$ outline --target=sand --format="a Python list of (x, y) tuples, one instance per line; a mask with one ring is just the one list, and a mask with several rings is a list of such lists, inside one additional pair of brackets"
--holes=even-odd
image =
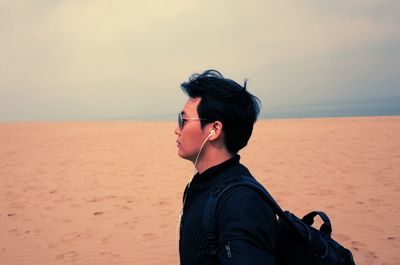
[[(174, 130), (176, 122), (60, 122), (56, 123), (30, 123), (0, 124), (0, 264), (123, 264), (179, 264), (176, 237), (176, 226), (181, 204), (182, 191), (193, 171), (192, 164), (177, 157)], [(362, 265), (373, 264), (400, 265), (400, 178), (400, 116), (387, 117), (334, 118), (324, 119), (264, 120), (257, 122), (253, 136), (248, 147), (241, 151), (242, 161), (276, 198), (284, 209), (288, 209), (300, 216), (312, 210), (323, 210), (330, 216), (333, 226), (333, 237), (353, 252), (356, 263)]]

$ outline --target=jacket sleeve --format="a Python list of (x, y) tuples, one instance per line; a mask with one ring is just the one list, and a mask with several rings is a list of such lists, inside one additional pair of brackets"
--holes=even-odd
[(217, 257), (219, 264), (226, 265), (230, 264), (253, 265), (264, 264), (275, 265), (275, 246), (278, 228), (276, 216), (271, 209), (258, 192), (248, 187), (237, 187), (223, 194), (217, 207), (216, 214), (218, 230), (218, 246)]

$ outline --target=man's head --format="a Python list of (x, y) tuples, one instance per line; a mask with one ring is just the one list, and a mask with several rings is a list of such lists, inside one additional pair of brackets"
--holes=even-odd
[(260, 102), (258, 98), (250, 94), (246, 89), (246, 80), (243, 87), (234, 81), (223, 77), (218, 71), (212, 70), (208, 70), (201, 74), (193, 74), (188, 81), (181, 84), (182, 89), (189, 97), (182, 114), (184, 127), (179, 129), (178, 135), (184, 132), (186, 126), (188, 126), (188, 131), (200, 129), (202, 133), (193, 135), (195, 141), (203, 139), (208, 136), (211, 130), (216, 130), (216, 136), (221, 137), (227, 151), (231, 154), (235, 154), (246, 145), (252, 133), (253, 125), (256, 120), (260, 110)]

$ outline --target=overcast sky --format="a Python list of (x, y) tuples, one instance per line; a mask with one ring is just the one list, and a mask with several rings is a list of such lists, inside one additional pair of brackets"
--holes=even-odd
[(263, 101), (263, 114), (275, 111), (301, 110), (305, 106), (338, 106), (342, 104), (367, 107), (400, 103), (400, 0), (337, 0), (333, 1), (291, 0), (282, 1), (256, 0), (243, 1), (229, 0), (185, 0), (143, 1), (121, 0), (108, 1), (60, 0), (0, 0), (0, 121), (74, 120), (89, 119), (170, 118), (180, 110), (186, 99), (179, 85), (193, 73), (210, 68), (218, 69), (226, 76), (241, 83), (248, 77), (248, 89)]

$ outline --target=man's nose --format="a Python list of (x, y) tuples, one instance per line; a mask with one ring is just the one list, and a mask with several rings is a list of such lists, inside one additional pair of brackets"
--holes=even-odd
[(175, 129), (174, 133), (177, 135), (180, 135), (180, 129), (178, 125)]

